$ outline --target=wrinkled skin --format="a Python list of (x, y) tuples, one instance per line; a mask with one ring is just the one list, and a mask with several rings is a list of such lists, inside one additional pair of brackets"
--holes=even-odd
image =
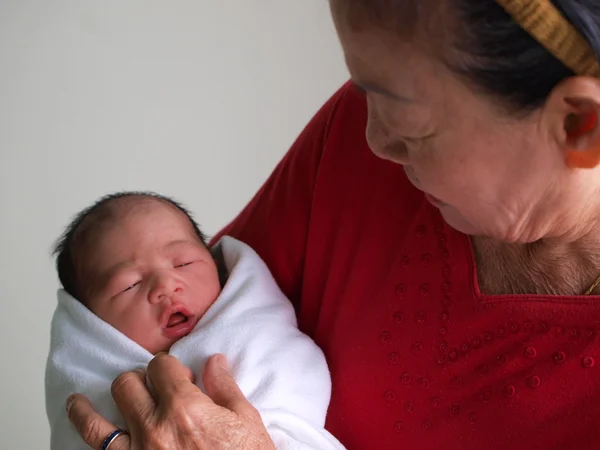
[[(112, 395), (126, 422), (130, 435), (122, 435), (111, 444), (110, 450), (162, 450), (172, 449), (185, 450), (276, 450), (262, 422), (258, 411), (247, 401), (227, 369), (223, 355), (216, 355), (208, 361), (203, 379), (208, 395), (204, 394), (193, 382), (193, 374), (174, 357), (160, 353), (149, 363), (146, 373), (138, 371), (122, 374), (112, 384)], [(94, 411), (87, 398), (78, 393), (69, 398), (67, 405), (69, 418), (85, 442), (94, 449), (99, 449), (107, 436), (117, 428)], [(153, 387), (153, 395), (147, 390), (145, 382), (146, 375)]]

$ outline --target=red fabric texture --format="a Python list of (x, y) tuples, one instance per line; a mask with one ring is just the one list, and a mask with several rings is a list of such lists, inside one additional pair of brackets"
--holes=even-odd
[(445, 225), (440, 215), (406, 179), (402, 167), (376, 158), (365, 143), (366, 105), (363, 97), (348, 84), (342, 87), (317, 113), (260, 191), (235, 220), (221, 232), (250, 244), (266, 262), (281, 287), (297, 307), (301, 329), (310, 335), (325, 352), (332, 373), (333, 391), (326, 427), (351, 450), (434, 449), (598, 449), (600, 417), (600, 299), (596, 297), (484, 296), (478, 289), (473, 252), (469, 238)]

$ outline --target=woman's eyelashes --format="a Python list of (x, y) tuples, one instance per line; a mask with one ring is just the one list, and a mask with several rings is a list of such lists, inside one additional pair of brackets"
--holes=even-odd
[(422, 143), (434, 137), (436, 135), (434, 134), (431, 134), (420, 137), (408, 137), (404, 136), (399, 139), (401, 139), (407, 143)]
[(362, 86), (353, 82), (352, 85), (352, 86), (357, 93), (362, 95), (366, 95), (367, 92), (366, 91)]

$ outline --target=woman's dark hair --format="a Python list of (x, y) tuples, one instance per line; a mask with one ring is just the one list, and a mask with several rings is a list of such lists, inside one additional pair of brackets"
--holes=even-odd
[[(396, 16), (397, 22), (402, 22), (401, 27), (405, 29), (418, 21), (426, 20), (433, 7), (448, 9), (452, 18), (458, 19), (458, 26), (452, 26), (454, 46), (462, 56), (453, 61), (449, 58), (444, 59), (450, 68), (472, 82), (475, 87), (503, 102), (509, 112), (528, 112), (542, 105), (553, 88), (563, 80), (575, 74), (565, 66), (516, 23), (495, 0), (445, 0), (446, 4), (421, 0), (339, 0), (351, 3), (369, 21), (385, 21), (390, 25), (390, 16)], [(590, 44), (600, 58), (600, 2), (596, 0), (552, 0), (553, 3)], [(391, 24), (398, 28), (399, 23)]]
[[(458, 6), (458, 16), (466, 31), (460, 50), (474, 57), (462, 68), (453, 67), (486, 92), (507, 102), (509, 107), (518, 111), (529, 111), (542, 105), (554, 87), (563, 80), (575, 74), (564, 65), (524, 30), (494, 0), (450, 0)], [(591, 45), (596, 54), (600, 57), (600, 3), (596, 0), (552, 0), (552, 2)]]

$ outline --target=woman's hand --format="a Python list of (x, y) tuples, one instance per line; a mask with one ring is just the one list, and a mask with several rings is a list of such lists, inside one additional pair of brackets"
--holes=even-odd
[[(148, 364), (147, 373), (154, 395), (147, 390), (144, 372), (130, 372), (117, 377), (112, 386), (112, 395), (126, 422), (129, 435), (121, 435), (110, 445), (110, 450), (155, 450), (168, 449), (191, 450), (223, 450), (227, 449), (246, 450), (275, 450), (274, 445), (269, 436), (256, 409), (248, 402), (227, 370), (225, 359), (222, 355), (216, 355), (209, 360), (203, 375), (203, 380), (208, 396), (193, 384), (193, 374), (174, 357), (166, 355), (158, 355)], [(95, 412), (87, 398), (76, 393), (67, 401), (67, 410), (69, 418), (85, 442), (95, 449), (100, 449), (104, 441), (117, 427)]]

